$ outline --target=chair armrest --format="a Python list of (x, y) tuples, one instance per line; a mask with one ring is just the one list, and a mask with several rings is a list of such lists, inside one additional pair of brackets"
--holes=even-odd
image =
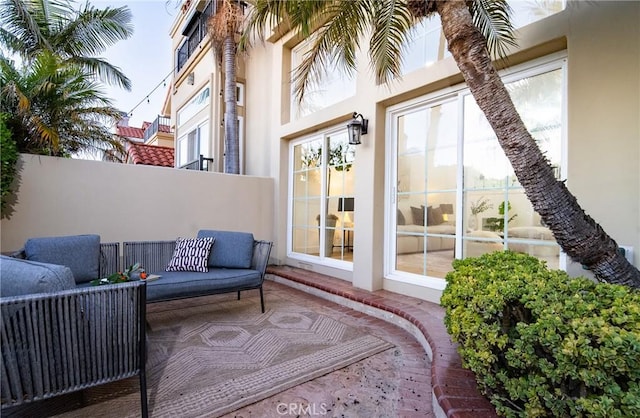
[(137, 281), (113, 285), (94, 286), (56, 292), (0, 298), (2, 344), (2, 407), (19, 405), (26, 402), (45, 399), (97, 385), (138, 375), (144, 375), (146, 340), (146, 282)]
[(264, 277), (268, 263), (272, 246), (272, 242), (268, 241), (254, 241), (253, 257), (252, 258), (251, 268), (260, 272), (264, 281)]

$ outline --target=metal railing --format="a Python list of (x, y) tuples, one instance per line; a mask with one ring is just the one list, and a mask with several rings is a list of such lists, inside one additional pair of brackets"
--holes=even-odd
[(198, 159), (194, 160), (179, 167), (181, 169), (195, 170), (206, 171), (211, 171), (211, 166), (215, 160), (212, 158), (206, 158), (201, 154)]
[(195, 19), (196, 19), (191, 26), (190, 33), (186, 34), (187, 38), (179, 48), (177, 52), (177, 58), (176, 73), (178, 73), (188, 60), (191, 55), (196, 51), (199, 44), (205, 37), (207, 33), (207, 24), (210, 16), (214, 15), (217, 8), (218, 0), (213, 0), (208, 2)]
[[(222, 0), (210, 0), (199, 13), (198, 17), (194, 17), (195, 21), (191, 24), (190, 31), (186, 36), (188, 36), (177, 51), (176, 74), (180, 72), (191, 56), (196, 51), (199, 44), (206, 36), (209, 28), (207, 27), (209, 18), (215, 14)], [(236, 0), (243, 13), (246, 9), (247, 3), (240, 0)]]
[(162, 132), (171, 133), (171, 122), (170, 118), (161, 116), (160, 115), (144, 130), (144, 141), (146, 142), (158, 132)]

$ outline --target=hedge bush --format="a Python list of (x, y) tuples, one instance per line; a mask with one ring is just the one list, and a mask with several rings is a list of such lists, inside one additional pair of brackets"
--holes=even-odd
[(0, 116), (0, 167), (1, 186), (0, 191), (1, 195), (0, 200), (0, 217), (4, 218), (9, 210), (9, 206), (8, 199), (13, 193), (12, 187), (16, 173), (16, 167), (18, 156), (17, 146), (12, 137), (11, 133), (6, 124), (7, 114), (2, 113)]
[(618, 285), (594, 282), (586, 278), (570, 278), (565, 272), (548, 270), (544, 262), (530, 256), (507, 251), (486, 254), (481, 257), (454, 261), (454, 270), (446, 276), (447, 284), (440, 302), (446, 308), (445, 325), (453, 340), (457, 341), (464, 366), (475, 372), (479, 388), (491, 401), (499, 414), (509, 417), (583, 416), (596, 417), (640, 417), (640, 292)]

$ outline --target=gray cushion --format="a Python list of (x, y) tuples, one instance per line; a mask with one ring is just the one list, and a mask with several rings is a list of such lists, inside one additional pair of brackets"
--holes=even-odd
[(262, 282), (262, 276), (260, 272), (256, 270), (246, 269), (236, 269), (212, 268), (207, 273), (197, 272), (158, 272), (162, 276), (158, 279), (147, 283), (147, 301), (154, 301), (190, 297), (219, 293), (224, 293), (235, 290), (255, 288), (260, 286)]
[(215, 237), (215, 244), (213, 245), (209, 259), (209, 267), (242, 268), (250, 268), (253, 254), (254, 238), (252, 233), (227, 231), (205, 230), (199, 230), (197, 238), (210, 237)]
[(100, 235), (77, 235), (71, 236), (32, 238), (27, 240), (24, 247), (26, 258), (29, 260), (66, 266), (70, 268), (77, 283), (83, 283), (98, 278), (99, 274), (100, 248)]
[(0, 296), (3, 297), (39, 293), (47, 293), (76, 288), (73, 275), (71, 271), (68, 267), (60, 265), (43, 263), (27, 260), (13, 258), (5, 256), (0, 256)]

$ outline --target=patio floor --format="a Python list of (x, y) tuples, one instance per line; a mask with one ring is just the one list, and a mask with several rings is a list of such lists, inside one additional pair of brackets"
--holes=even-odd
[[(314, 295), (382, 319), (403, 328), (411, 334), (431, 360), (429, 372), (408, 364), (399, 374), (400, 379), (406, 380), (408, 391), (403, 391), (403, 398), (393, 416), (402, 417), (431, 417), (483, 418), (497, 417), (494, 407), (478, 391), (473, 373), (463, 368), (455, 344), (451, 342), (443, 323), (444, 309), (437, 304), (383, 290), (371, 292), (355, 288), (348, 282), (310, 271), (286, 266), (269, 266), (267, 270), (269, 279), (304, 291)], [(427, 408), (426, 403), (432, 403), (430, 414), (416, 412), (415, 407)]]
[[(344, 368), (307, 382), (225, 415), (224, 418), (271, 417), (294, 416), (302, 417), (319, 416), (356, 418), (365, 417), (420, 417), (424, 418), (445, 417), (472, 418), (497, 417), (494, 407), (477, 391), (474, 375), (461, 367), (459, 356), (443, 325), (444, 310), (436, 304), (382, 290), (370, 292), (352, 287), (348, 282), (305, 270), (284, 266), (269, 266), (264, 288), (266, 303), (275, 295), (288, 298), (298, 304), (318, 304), (318, 297), (333, 303), (326, 306), (346, 322), (368, 331), (393, 344), (394, 348), (378, 353)], [(63, 412), (48, 408), (41, 416), (81, 417), (81, 410)], [(111, 416), (108, 411), (104, 411), (105, 418)], [(10, 416), (25, 416), (18, 413)]]

